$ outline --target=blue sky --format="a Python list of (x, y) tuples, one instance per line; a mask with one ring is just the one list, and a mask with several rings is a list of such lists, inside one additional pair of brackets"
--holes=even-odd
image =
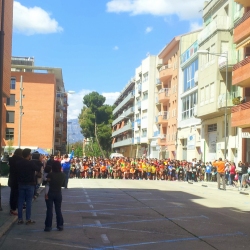
[(63, 69), (63, 74), (66, 90), (72, 90), (77, 92), (69, 97), (69, 118), (77, 118), (82, 106), (82, 97), (91, 91), (96, 91), (106, 96), (108, 104), (112, 104), (119, 93), (135, 73), (135, 69), (148, 54), (157, 55), (166, 44), (176, 36), (201, 27), (201, 11), (204, 0), (83, 0), (19, 0), (14, 2), (13, 56), (34, 56), (36, 66), (42, 66), (59, 67)]

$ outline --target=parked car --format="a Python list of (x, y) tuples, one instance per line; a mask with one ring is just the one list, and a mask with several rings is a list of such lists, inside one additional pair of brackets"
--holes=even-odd
[(110, 158), (111, 159), (115, 157), (124, 157), (123, 154), (119, 153), (111, 153)]

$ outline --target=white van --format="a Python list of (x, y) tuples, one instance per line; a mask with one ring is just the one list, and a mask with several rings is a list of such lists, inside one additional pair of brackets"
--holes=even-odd
[(115, 157), (124, 157), (123, 154), (119, 153), (111, 153), (110, 158), (111, 159)]

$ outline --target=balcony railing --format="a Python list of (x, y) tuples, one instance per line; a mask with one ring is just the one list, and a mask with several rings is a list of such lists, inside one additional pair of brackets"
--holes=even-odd
[(158, 137), (159, 139), (164, 140), (166, 139), (166, 134), (159, 134)]
[(240, 19), (234, 24), (234, 28), (238, 27), (238, 26), (244, 22), (249, 18), (250, 18), (250, 10), (244, 14), (241, 19)]
[(132, 130), (133, 126), (131, 125), (134, 123), (129, 123), (125, 125), (121, 128), (117, 130), (112, 133), (112, 136), (117, 136), (117, 135), (127, 131), (130, 130)]
[(233, 105), (232, 99), (235, 97), (233, 94), (229, 94), (228, 92), (227, 97), (227, 102), (226, 99), (226, 93), (219, 95), (218, 98), (218, 108), (223, 108), (227, 106), (228, 107), (232, 107)]
[(131, 107), (129, 108), (120, 115), (112, 122), (112, 126), (113, 126), (121, 121), (125, 118), (133, 114), (134, 112), (134, 107)]
[(159, 69), (159, 73), (160, 72), (166, 69), (170, 69), (171, 68), (171, 64), (167, 64), (169, 65), (164, 65)]
[(137, 105), (137, 109), (141, 109), (141, 102), (138, 102)]
[(119, 110), (120, 109), (128, 102), (134, 98), (134, 91), (130, 92), (118, 105), (115, 109), (114, 108), (113, 114), (117, 113)]
[(156, 85), (161, 85), (161, 82), (159, 78), (157, 78), (156, 81)]
[(216, 19), (212, 20), (200, 33), (198, 36), (198, 44), (200, 44), (208, 38), (215, 32), (219, 30), (228, 30), (229, 28), (229, 18), (226, 16), (217, 16)]
[(250, 57), (248, 57), (246, 58), (240, 62), (235, 65), (234, 64), (233, 71), (234, 71), (240, 68), (241, 67), (242, 67), (250, 63)]
[(231, 112), (233, 113), (245, 110), (250, 109), (250, 102), (248, 102), (232, 107)]
[(116, 142), (113, 144), (112, 145), (113, 148), (125, 146), (130, 145), (133, 143), (133, 138), (129, 138)]

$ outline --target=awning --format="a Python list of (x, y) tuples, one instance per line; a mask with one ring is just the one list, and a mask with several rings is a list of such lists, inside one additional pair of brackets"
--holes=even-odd
[(237, 50), (242, 48), (249, 44), (250, 44), (250, 37), (247, 37), (246, 39), (241, 42), (242, 43), (237, 44), (236, 48)]

